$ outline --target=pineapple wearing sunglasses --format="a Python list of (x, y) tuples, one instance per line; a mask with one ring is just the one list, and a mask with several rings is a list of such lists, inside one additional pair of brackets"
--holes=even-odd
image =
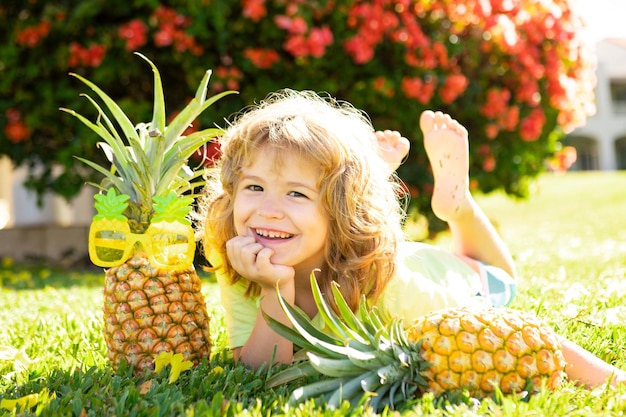
[(139, 54), (153, 69), (155, 93), (152, 122), (134, 125), (115, 102), (95, 84), (76, 74), (72, 74), (95, 92), (115, 120), (110, 118), (96, 100), (86, 96), (100, 114), (95, 123), (71, 110), (61, 109), (76, 117), (105, 140), (100, 145), (111, 164), (110, 168), (82, 158), (77, 158), (105, 176), (101, 184), (94, 184), (100, 191), (95, 197), (96, 211), (89, 231), (89, 255), (94, 264), (105, 268), (104, 309), (104, 335), (110, 360), (115, 370), (124, 361), (138, 373), (154, 367), (154, 359), (162, 352), (183, 353), (184, 359), (197, 363), (210, 354), (209, 319), (201, 289), (201, 282), (194, 268), (195, 238), (189, 217), (193, 196), (187, 195), (200, 185), (202, 171), (191, 169), (187, 164), (188, 158), (203, 145), (222, 133), (218, 128), (206, 129), (183, 137), (183, 132), (199, 115), (216, 101), (232, 91), (224, 92), (207, 99), (207, 93), (210, 71), (206, 73), (199, 86), (194, 99), (166, 126), (164, 98), (159, 71), (149, 59)]

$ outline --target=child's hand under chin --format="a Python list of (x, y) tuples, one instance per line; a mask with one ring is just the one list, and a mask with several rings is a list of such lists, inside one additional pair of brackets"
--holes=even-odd
[(227, 255), (234, 270), (247, 279), (257, 283), (263, 287), (268, 287), (275, 288), (277, 284), (282, 285), (293, 280), (295, 273), (294, 268), (286, 265), (273, 264), (270, 260), (275, 251), (256, 242), (254, 238), (250, 236), (238, 236), (231, 239), (226, 243)]

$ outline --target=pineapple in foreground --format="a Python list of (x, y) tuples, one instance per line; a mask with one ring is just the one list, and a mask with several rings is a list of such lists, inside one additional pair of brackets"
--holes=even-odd
[(137, 372), (154, 368), (154, 358), (161, 352), (183, 353), (184, 359), (197, 363), (210, 354), (209, 319), (201, 290), (201, 283), (193, 265), (195, 246), (194, 233), (189, 218), (193, 196), (184, 195), (200, 185), (202, 172), (190, 169), (186, 161), (197, 149), (221, 133), (220, 129), (212, 128), (183, 136), (184, 131), (198, 115), (229, 91), (206, 99), (210, 71), (206, 72), (193, 100), (166, 126), (165, 105), (160, 75), (154, 64), (144, 56), (137, 54), (149, 63), (153, 70), (155, 91), (152, 122), (133, 125), (117, 104), (97, 86), (77, 74), (72, 74), (95, 91), (113, 117), (113, 122), (93, 98), (86, 96), (98, 111), (99, 117), (95, 123), (71, 110), (60, 109), (74, 115), (104, 140), (100, 145), (111, 164), (110, 169), (83, 158), (77, 158), (104, 175), (103, 182), (93, 185), (101, 190), (95, 197), (96, 214), (90, 227), (89, 238), (89, 254), (93, 263), (106, 268), (104, 292), (104, 335), (110, 359), (114, 368), (124, 361)]
[(271, 387), (312, 376), (321, 376), (320, 380), (294, 390), (290, 399), (295, 402), (322, 395), (331, 406), (338, 407), (344, 399), (356, 404), (366, 394), (373, 409), (397, 405), (401, 402), (428, 392), (438, 395), (463, 389), (475, 398), (484, 398), (498, 391), (508, 394), (526, 390), (533, 393), (543, 385), (551, 389), (559, 386), (564, 376), (565, 361), (558, 338), (552, 329), (530, 314), (508, 309), (452, 309), (437, 311), (415, 320), (406, 330), (399, 319), (388, 320), (375, 309), (369, 309), (364, 300), (357, 312), (352, 312), (335, 284), (332, 295), (337, 306), (338, 314), (328, 307), (313, 275), (311, 284), (318, 309), (324, 320), (327, 330), (323, 332), (315, 328), (306, 314), (280, 298), (282, 307), (294, 327), (286, 326), (268, 316), (266, 318), (273, 329), (303, 349), (296, 354), (296, 364), (272, 376), (267, 383)]

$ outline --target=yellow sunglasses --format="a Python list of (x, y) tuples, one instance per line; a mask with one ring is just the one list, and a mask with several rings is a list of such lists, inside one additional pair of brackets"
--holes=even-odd
[(156, 267), (170, 270), (188, 268), (193, 262), (195, 251), (195, 241), (192, 226), (177, 222), (162, 221), (151, 224), (144, 234), (131, 233), (128, 221), (112, 220), (101, 219), (92, 223), (90, 227), (88, 248), (91, 261), (96, 265), (104, 267), (120, 266), (133, 255), (136, 244), (140, 244), (152, 264)]

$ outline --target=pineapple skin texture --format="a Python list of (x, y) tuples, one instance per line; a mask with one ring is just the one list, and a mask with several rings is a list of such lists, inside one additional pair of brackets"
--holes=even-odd
[(154, 369), (154, 358), (161, 352), (182, 353), (185, 360), (191, 361), (196, 365), (204, 358), (209, 358), (211, 345), (209, 330), (210, 321), (201, 289), (201, 282), (193, 266), (183, 270), (167, 271), (153, 267), (145, 254), (137, 253), (122, 265), (108, 269), (105, 274), (104, 301), (104, 337), (106, 342), (108, 358), (116, 371), (122, 361), (133, 367), (134, 374)]
[(432, 365), (421, 374), (428, 382), (428, 392), (438, 395), (460, 388), (467, 389), (472, 396), (479, 399), (492, 395), (497, 387), (504, 394), (516, 393), (529, 389), (528, 382), (532, 382), (532, 391), (537, 391), (544, 383), (549, 390), (560, 386), (565, 377), (564, 369), (566, 364), (557, 335), (549, 326), (534, 316), (512, 309), (469, 309), (462, 308), (434, 312), (414, 321), (408, 329), (408, 340), (414, 343), (422, 341), (420, 354)]

